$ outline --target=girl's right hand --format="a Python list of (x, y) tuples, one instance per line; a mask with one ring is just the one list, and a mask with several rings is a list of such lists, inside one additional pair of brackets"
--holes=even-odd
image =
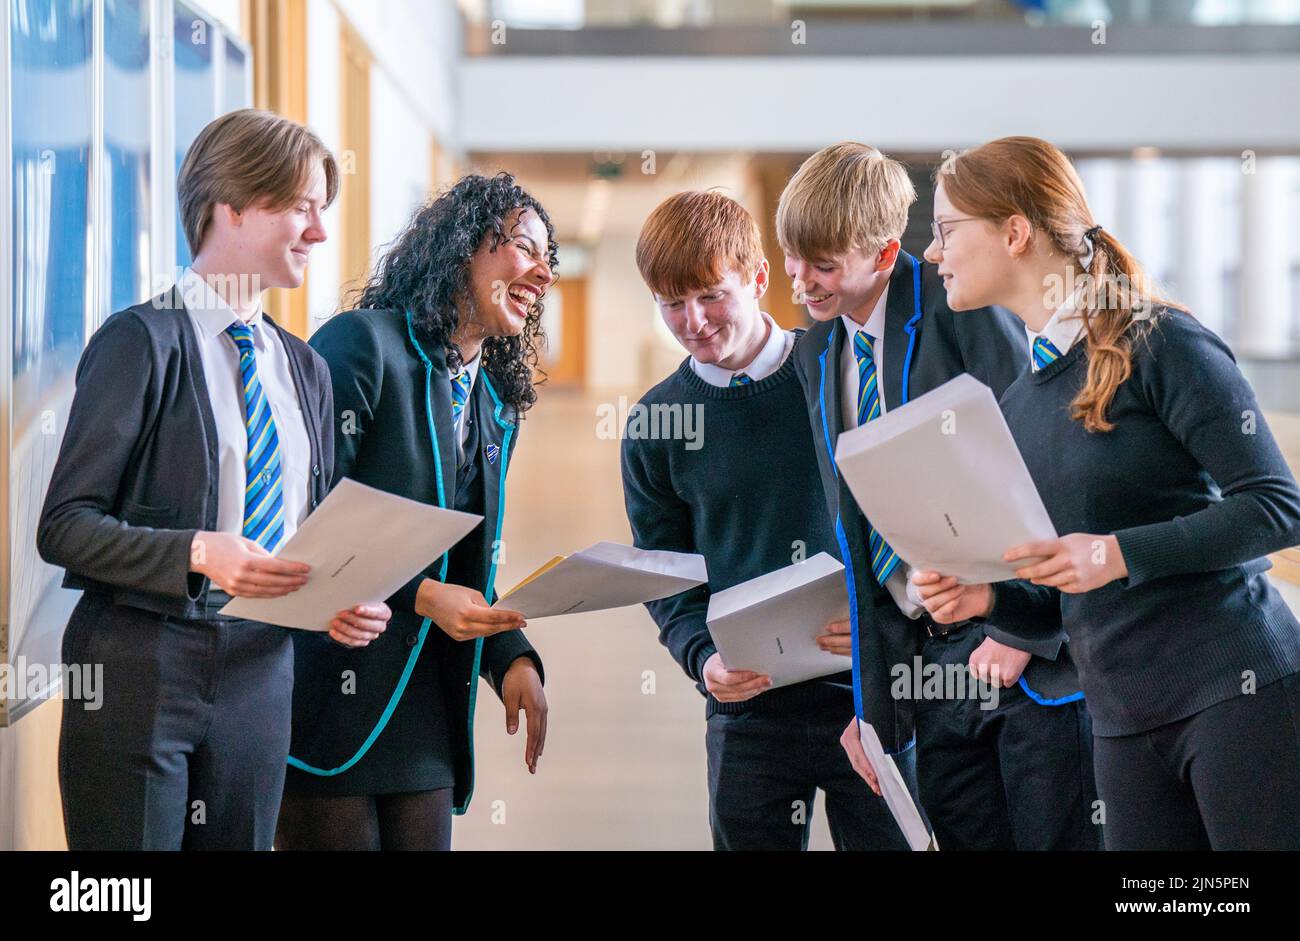
[(956, 576), (945, 576), (937, 572), (919, 571), (913, 574), (912, 582), (916, 587), (926, 610), (937, 623), (950, 624), (976, 617), (987, 617), (993, 608), (994, 598), (992, 585), (986, 584), (959, 585)]
[(254, 541), (233, 533), (197, 531), (192, 539), (190, 557), (190, 571), (204, 575), (219, 588), (234, 597), (269, 598), (281, 597), (305, 585), (311, 566), (276, 558)]
[(524, 627), (526, 622), (521, 613), (506, 609), (493, 609), (480, 592), (468, 587), (443, 583), (433, 579), (425, 579), (418, 589), (415, 607), (417, 615), (429, 618), (453, 640), (461, 641), (470, 640)]

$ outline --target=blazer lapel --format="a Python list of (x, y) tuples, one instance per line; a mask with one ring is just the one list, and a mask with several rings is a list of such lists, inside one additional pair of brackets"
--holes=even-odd
[[(885, 357), (883, 383), (886, 408), (891, 409), (903, 404), (903, 379), (908, 350), (914, 342), (907, 329), (915, 310), (913, 279), (913, 265), (918, 264), (917, 260), (900, 250), (889, 284), (885, 315)], [(918, 323), (913, 331), (921, 329)]]
[(437, 492), (433, 494), (435, 504), (447, 509), (454, 506), (456, 489), (457, 443), (453, 427), (450, 381), (444, 349), (418, 340), (408, 333), (408, 343), (413, 344), (417, 353), (426, 365), (427, 393), (422, 403), (427, 409), (427, 424), (432, 427), (435, 437), (434, 444), (439, 464), (436, 477)]
[(477, 452), (472, 459), (477, 461), (483, 489), (484, 541), (486, 581), (485, 596), (492, 600), (496, 571), (496, 547), (500, 539), (503, 520), (505, 476), (513, 437), (517, 429), (511, 409), (501, 401), (486, 369), (480, 369), (473, 393), (472, 402), (478, 424), (479, 440)]

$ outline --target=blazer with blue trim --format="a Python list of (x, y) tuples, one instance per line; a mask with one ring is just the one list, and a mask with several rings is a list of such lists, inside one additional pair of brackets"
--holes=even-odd
[[(459, 814), (467, 808), (473, 789), (473, 716), (479, 675), (488, 680), (499, 696), (506, 670), (517, 657), (530, 656), (541, 674), (541, 660), (520, 630), (469, 641), (455, 642), (433, 623), (422, 632), (423, 618), (415, 612), (416, 592), (424, 577), (450, 581), (480, 590), (490, 603), (496, 600), (494, 546), (501, 537), (505, 478), (517, 438), (518, 419), (512, 408), (495, 397), (489, 363), (484, 363), (467, 404), (478, 427), (477, 446), (465, 459), (476, 461), (483, 484), (483, 521), (455, 549), (456, 556), (473, 562), (449, 573), (444, 555), (386, 600), (394, 612), (386, 632), (366, 648), (346, 648), (317, 633), (295, 632), (294, 718), (290, 765), (301, 770), (332, 771), (338, 776), (365, 759), (363, 744), (380, 722), (416, 646), (421, 645), (417, 668), (434, 661), (446, 699), (455, 761), (454, 807)], [(328, 363), (334, 390), (336, 447), (335, 482), (347, 477), (376, 488), (431, 505), (454, 508), (457, 477), (457, 445), (451, 417), (450, 381), (443, 348), (417, 339), (402, 311), (354, 310), (335, 315), (309, 341)], [(339, 682), (344, 670), (355, 670), (355, 693), (347, 697), (347, 709), (339, 708)]]
[[(834, 444), (845, 427), (841, 411), (841, 356), (847, 333), (839, 317), (812, 325), (794, 352), (796, 367), (805, 394), (828, 509), (834, 521), (849, 584), (854, 642), (854, 683), (859, 717), (874, 725), (886, 750), (895, 753), (909, 747), (914, 737), (915, 704), (910, 700), (894, 700), (890, 694), (891, 670), (897, 664), (911, 665), (921, 649), (921, 627), (901, 614), (889, 593), (878, 585), (872, 575), (865, 517), (834, 465)], [(880, 381), (890, 410), (920, 396), (963, 373), (970, 373), (999, 395), (1029, 366), (1027, 338), (1021, 321), (1008, 311), (988, 307), (955, 314), (946, 303), (946, 291), (935, 267), (900, 251), (889, 282), (885, 323), (886, 356)], [(1035, 655), (1024, 673), (1029, 686), (1055, 696), (1073, 695), (1080, 688), (1063, 646), (1064, 632), (1032, 642), (1003, 633), (995, 625), (983, 624), (986, 636)], [(916, 265), (920, 265), (921, 306), (916, 310)]]
[[(37, 549), (46, 562), (65, 568), (64, 587), (108, 594), (115, 604), (174, 618), (203, 617), (209, 579), (190, 570), (191, 544), (196, 531), (217, 531), (219, 476), (218, 439), (198, 342), (179, 289), (174, 288), (110, 316), (89, 340), (77, 367), (75, 393), (38, 526)], [(309, 346), (264, 315), (265, 321), (282, 339), (311, 448), (310, 512), (327, 492), (333, 466), (332, 393), (326, 364)]]

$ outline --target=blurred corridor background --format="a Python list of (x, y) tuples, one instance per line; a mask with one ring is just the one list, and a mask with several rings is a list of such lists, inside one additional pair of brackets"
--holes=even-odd
[[(682, 359), (635, 269), (634, 244), (643, 219), (664, 196), (688, 188), (723, 187), (759, 219), (774, 277), (765, 308), (785, 327), (806, 322), (782, 269), (772, 218), (785, 181), (808, 153), (841, 139), (865, 141), (907, 162), (920, 193), (903, 247), (918, 255), (929, 240), (931, 172), (945, 152), (1011, 133), (1049, 138), (1075, 159), (1096, 216), (1144, 261), (1161, 285), (1232, 345), (1295, 469), (1300, 460), (1300, 0), (373, 0), (9, 0), (0, 42), (0, 260), (0, 436), (0, 660), (57, 663), (59, 633), (76, 598), (35, 554), (34, 529), (71, 395), (73, 370), (86, 340), (111, 312), (166, 288), (189, 260), (177, 218), (174, 178), (191, 140), (215, 115), (246, 106), (267, 107), (311, 126), (338, 155), (345, 178), (302, 289), (269, 298), (268, 311), (304, 338), (336, 311), (418, 204), (465, 172), (512, 171), (549, 211), (561, 244), (559, 280), (548, 299), (542, 399), (524, 424), (508, 491), (503, 591), (544, 561), (601, 540), (630, 541), (619, 479), (618, 442), (597, 436), (597, 408), (634, 400)], [(703, 701), (664, 650), (641, 608), (536, 621), (528, 633), (546, 661), (551, 733), (536, 777), (523, 768), (523, 737), (507, 737), (500, 703), (484, 689), (477, 721), (478, 786), (469, 813), (455, 824), (456, 849), (708, 848)], [(64, 847), (55, 763), (61, 703), (56, 688), (0, 703), (0, 850)], [(1275, 557), (1274, 581), (1300, 604), (1300, 551)], [(819, 806), (812, 847), (831, 845)]]

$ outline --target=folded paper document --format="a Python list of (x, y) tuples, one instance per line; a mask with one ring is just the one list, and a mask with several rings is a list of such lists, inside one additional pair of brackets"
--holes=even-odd
[(557, 556), (535, 571), (498, 600), (495, 606), (517, 611), (529, 619), (572, 613), (596, 611), (638, 604), (671, 596), (708, 581), (705, 560), (700, 555), (659, 550), (644, 550), (608, 542), (601, 542), (569, 556)]
[(775, 688), (851, 669), (849, 658), (820, 649), (815, 639), (826, 632), (827, 622), (848, 618), (848, 599), (843, 564), (824, 552), (809, 559), (763, 575), (711, 595), (706, 623), (727, 670), (746, 670), (769, 675)]
[(913, 851), (938, 850), (937, 842), (930, 833), (892, 757), (885, 754), (877, 733), (872, 725), (859, 719), (858, 724), (860, 741), (868, 759), (877, 776), (883, 799)]
[(1014, 567), (1001, 559), (1006, 550), (1028, 542), (1056, 538), (1056, 532), (990, 389), (966, 373), (858, 428), (839, 435), (835, 462), (867, 519), (899, 556), (915, 569), (940, 571), (968, 584), (1014, 579)]
[(235, 598), (220, 609), (223, 614), (289, 627), (325, 631), (336, 612), (367, 602), (383, 601), (463, 538), (482, 520), (481, 516), (435, 507), (378, 490), (346, 478), (339, 482), (278, 553), (277, 557), (313, 566), (305, 586), (278, 598)]

